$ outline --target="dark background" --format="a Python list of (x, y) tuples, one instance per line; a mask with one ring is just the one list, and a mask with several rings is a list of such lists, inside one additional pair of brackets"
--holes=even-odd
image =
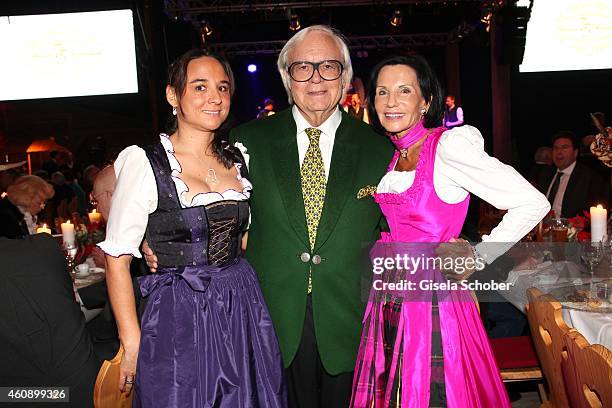
[[(163, 1), (139, 0), (75, 1), (4, 1), (0, 5), (0, 15), (36, 14), (130, 8), (134, 12), (139, 84), (139, 94), (79, 97), (0, 102), (0, 159), (8, 154), (11, 162), (24, 158), (24, 152), (31, 140), (52, 137), (72, 150), (80, 162), (103, 160), (93, 156), (92, 146), (104, 145), (107, 159), (112, 159), (119, 150), (130, 144), (145, 144), (156, 139), (156, 131), (163, 130), (170, 110), (165, 100), (165, 74), (168, 63), (187, 49), (202, 46), (198, 30), (184, 16), (167, 14)], [(479, 127), (485, 138), (487, 150), (491, 151), (492, 135), (490, 35), (479, 21), (482, 10), (482, 1), (451, 2), (443, 3), (411, 5), (376, 5), (365, 7), (316, 7), (293, 10), (300, 16), (302, 27), (318, 23), (330, 24), (348, 36), (448, 32), (458, 25), (468, 23), (475, 28), (460, 41), (460, 104), (464, 110), (467, 123)], [(612, 117), (612, 103), (608, 95), (612, 79), (612, 70), (529, 73), (518, 73), (518, 64), (512, 66), (511, 89), (513, 164), (524, 169), (531, 164), (533, 153), (538, 146), (549, 144), (551, 135), (562, 129), (570, 129), (580, 136), (595, 133), (588, 112), (602, 111)], [(233, 101), (231, 120), (235, 125), (254, 118), (265, 97), (273, 97), (277, 111), (287, 106), (287, 98), (276, 68), (276, 55), (228, 56), (238, 84)], [(202, 16), (212, 24), (215, 33), (207, 40), (209, 44), (242, 41), (287, 40), (289, 36), (287, 10), (229, 13), (214, 13)], [(351, 52), (355, 75), (367, 82), (370, 70), (379, 60), (388, 55), (417, 52), (428, 58), (438, 73), (442, 83), (446, 83), (446, 46), (428, 46), (407, 49), (368, 50), (366, 55)], [(396, 7), (403, 11), (403, 24), (395, 30), (390, 26), (389, 19)], [(258, 69), (255, 74), (248, 73), (246, 68), (249, 63), (257, 63)], [(1, 63), (10, 63), (10, 56), (4, 55)]]

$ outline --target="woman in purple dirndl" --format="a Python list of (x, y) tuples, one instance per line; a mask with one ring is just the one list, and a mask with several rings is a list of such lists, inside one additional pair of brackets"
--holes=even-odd
[[(252, 187), (247, 177), (246, 164), (239, 150), (222, 140), (219, 129), (227, 118), (234, 82), (228, 63), (201, 50), (193, 50), (180, 57), (170, 68), (167, 98), (177, 118), (177, 126), (170, 136), (162, 134), (158, 142), (144, 149), (132, 145), (122, 152), (115, 163), (115, 172), (118, 178), (111, 209), (106, 240), (99, 245), (107, 254), (107, 277), (109, 293), (125, 352), (120, 369), (120, 390), (134, 393), (134, 407), (286, 407), (286, 398), (282, 375), (281, 355), (271, 320), (254, 271), (241, 254), (243, 235), (249, 219), (249, 199)], [(138, 249), (144, 237), (158, 256), (157, 273), (139, 278), (140, 289), (147, 302), (139, 327), (129, 273), (129, 264), (133, 256), (141, 257)]]

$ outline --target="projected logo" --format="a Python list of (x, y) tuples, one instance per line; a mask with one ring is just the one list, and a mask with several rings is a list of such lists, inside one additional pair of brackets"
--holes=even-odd
[(110, 11), (26, 16), (0, 17), (0, 54), (13, 56), (0, 64), (0, 100), (32, 99), (58, 97), (130, 93), (138, 92), (133, 20), (131, 9)]
[(531, 17), (527, 29), (527, 35), (524, 60), (520, 67), (520, 72), (558, 71), (596, 69), (607, 69), (612, 68), (612, 2), (608, 0), (549, 0), (534, 2)]

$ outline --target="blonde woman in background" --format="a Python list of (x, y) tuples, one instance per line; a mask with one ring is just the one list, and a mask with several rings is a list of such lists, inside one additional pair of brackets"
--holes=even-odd
[(11, 185), (7, 189), (6, 196), (0, 199), (0, 236), (6, 237), (11, 239), (24, 237), (31, 234), (35, 234), (38, 224), (38, 213), (45, 207), (46, 201), (54, 196), (54, 190), (52, 186), (40, 177), (32, 175), (28, 175), (19, 178)]

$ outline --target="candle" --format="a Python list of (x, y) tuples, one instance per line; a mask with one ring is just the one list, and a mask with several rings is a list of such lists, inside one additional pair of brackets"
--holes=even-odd
[(94, 210), (90, 213), (88, 213), (88, 215), (90, 223), (99, 223), (101, 220), (101, 213), (97, 212), (96, 209), (92, 209)]
[(75, 241), (75, 233), (74, 224), (72, 224), (69, 219), (67, 222), (61, 224), (61, 229), (64, 243), (70, 245), (74, 245)]
[(51, 229), (47, 227), (47, 225), (46, 223), (42, 226), (38, 228), (37, 227), (36, 233), (44, 233), (51, 234)]
[(601, 242), (606, 234), (607, 216), (607, 209), (603, 208), (601, 204), (600, 204), (595, 207), (590, 207), (591, 234), (591, 242)]

